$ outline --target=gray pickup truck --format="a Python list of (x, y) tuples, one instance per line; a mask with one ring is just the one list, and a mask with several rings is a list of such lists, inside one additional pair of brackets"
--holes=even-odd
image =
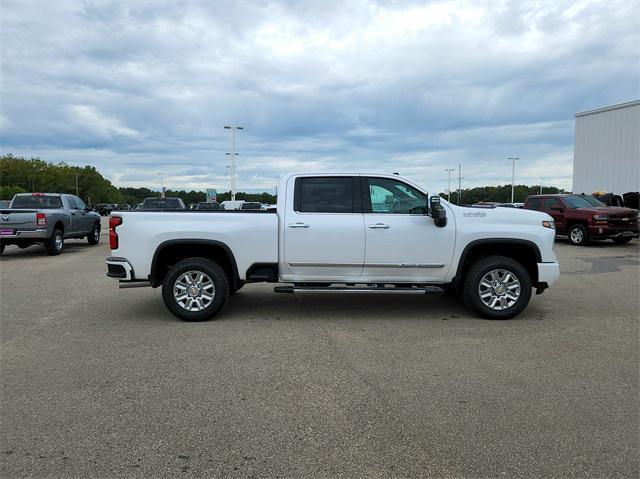
[(25, 248), (34, 244), (44, 244), (49, 255), (58, 255), (62, 253), (64, 246), (64, 240), (68, 238), (87, 238), (89, 244), (96, 245), (100, 240), (100, 215), (89, 209), (81, 199), (74, 195), (50, 193), (22, 193), (14, 196), (10, 209), (0, 209), (0, 255), (4, 252), (5, 245), (16, 245), (21, 248)]

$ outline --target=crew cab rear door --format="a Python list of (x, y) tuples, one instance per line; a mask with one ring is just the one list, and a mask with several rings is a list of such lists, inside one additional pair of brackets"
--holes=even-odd
[(289, 270), (281, 272), (285, 277), (293, 273), (294, 281), (306, 281), (360, 277), (364, 261), (364, 228), (358, 177), (348, 175), (314, 176), (293, 177), (286, 188), (294, 187), (294, 195), (288, 195), (283, 228), (284, 241), (283, 248), (284, 267)]
[(427, 194), (399, 179), (371, 176), (362, 178), (361, 184), (365, 231), (365, 262), (363, 270), (363, 281), (375, 282), (377, 278), (386, 282), (438, 282), (443, 281), (452, 260), (455, 241), (455, 224), (452, 220), (444, 227), (436, 227), (432, 218), (427, 215)]

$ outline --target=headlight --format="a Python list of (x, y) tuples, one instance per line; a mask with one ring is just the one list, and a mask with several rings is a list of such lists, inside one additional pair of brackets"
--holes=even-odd
[(606, 221), (608, 219), (606, 215), (601, 215), (595, 214), (597, 215), (593, 215), (593, 220), (600, 221)]
[(553, 220), (543, 220), (542, 222), (542, 226), (546, 228), (555, 229), (555, 224)]

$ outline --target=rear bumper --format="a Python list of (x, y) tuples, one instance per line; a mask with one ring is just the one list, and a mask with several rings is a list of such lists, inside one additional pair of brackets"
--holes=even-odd
[(538, 283), (542, 284), (546, 284), (546, 287), (550, 286), (555, 283), (558, 279), (560, 275), (560, 270), (559, 263), (555, 262), (551, 262), (547, 263), (537, 263), (538, 271)]
[(45, 240), (49, 237), (48, 230), (46, 229), (24, 230), (18, 230), (12, 235), (0, 235), (0, 239), (4, 242), (9, 242), (13, 240), (27, 239), (40, 240)]
[(110, 257), (105, 260), (107, 267), (107, 271), (106, 275), (109, 277), (119, 279), (123, 281), (131, 281), (135, 280), (135, 276), (133, 268), (126, 258), (114, 257)]

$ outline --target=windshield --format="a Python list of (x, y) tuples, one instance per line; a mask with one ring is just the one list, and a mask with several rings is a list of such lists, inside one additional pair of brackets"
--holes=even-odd
[(607, 206), (594, 197), (589, 195), (580, 195), (580, 197), (585, 199), (592, 206), (600, 207), (601, 206)]
[(62, 202), (60, 196), (41, 196), (26, 195), (22, 196), (16, 196), (13, 201), (11, 207), (17, 209), (57, 209), (62, 208)]
[(570, 209), (585, 208), (596, 206), (604, 206), (604, 205), (591, 196), (589, 201), (586, 195), (572, 195), (564, 198), (565, 202)]

